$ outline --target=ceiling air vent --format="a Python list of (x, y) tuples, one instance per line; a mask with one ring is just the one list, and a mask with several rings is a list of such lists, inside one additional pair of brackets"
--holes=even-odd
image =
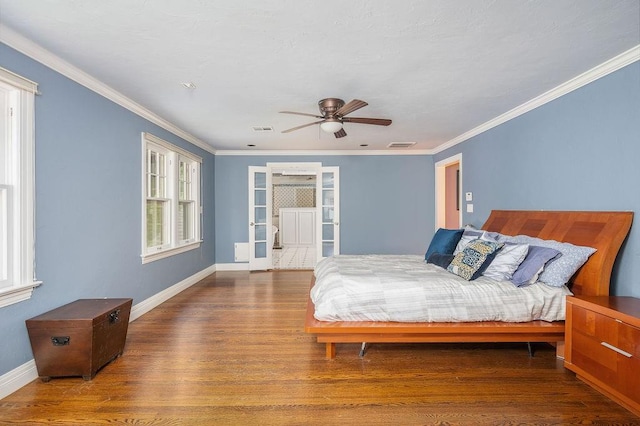
[(272, 126), (252, 126), (253, 131), (256, 132), (273, 132), (273, 130), (274, 130)]
[(417, 143), (415, 142), (392, 142), (386, 146), (388, 147), (386, 148), (408, 148), (413, 146)]

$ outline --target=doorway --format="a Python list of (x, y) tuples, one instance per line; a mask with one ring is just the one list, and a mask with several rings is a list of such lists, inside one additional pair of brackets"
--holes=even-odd
[(316, 246), (315, 242), (316, 232), (316, 194), (317, 178), (316, 174), (292, 173), (284, 169), (272, 171), (272, 227), (274, 240), (272, 256), (273, 262), (273, 269), (313, 269), (316, 262)]
[[(320, 259), (339, 253), (339, 167), (323, 167), (321, 163), (267, 163), (267, 166), (249, 166), (249, 270), (286, 269), (312, 269)], [(289, 191), (290, 196), (303, 200), (304, 207), (274, 207), (276, 187), (273, 183), (274, 177), (278, 185), (300, 185), (293, 191)], [(309, 182), (315, 182), (315, 188), (310, 186)], [(298, 201), (292, 201), (294, 206)]]
[(435, 198), (436, 218), (435, 229), (441, 228), (454, 229), (462, 228), (462, 202), (461, 198), (462, 186), (462, 154), (458, 154), (440, 161), (435, 164)]

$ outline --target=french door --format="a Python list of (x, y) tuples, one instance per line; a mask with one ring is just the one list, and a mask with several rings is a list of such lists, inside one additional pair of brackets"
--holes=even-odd
[[(273, 246), (272, 217), (272, 167), (268, 166), (249, 166), (248, 180), (249, 184), (249, 270), (266, 270), (273, 268), (272, 251)], [(340, 253), (339, 210), (339, 167), (317, 167), (316, 172), (310, 172), (316, 174), (316, 261)], [(279, 170), (283, 167), (283, 163), (278, 163)]]
[(271, 194), (272, 190), (271, 185), (271, 173), (267, 167), (249, 166), (249, 270), (266, 270), (272, 268), (272, 256), (273, 238), (272, 231)]
[(317, 201), (316, 205), (318, 208), (320, 220), (317, 220), (318, 225), (317, 236), (317, 261), (330, 256), (340, 254), (340, 236), (339, 227), (340, 223), (339, 216), (339, 167), (322, 167), (319, 178), (317, 179), (316, 192)]

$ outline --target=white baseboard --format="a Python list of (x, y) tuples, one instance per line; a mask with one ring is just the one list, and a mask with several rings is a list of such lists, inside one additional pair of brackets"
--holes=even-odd
[(219, 271), (248, 271), (249, 269), (249, 264), (247, 263), (226, 263), (222, 264), (216, 264), (216, 270)]
[(130, 322), (138, 318), (172, 297), (178, 294), (218, 270), (215, 264), (195, 274), (168, 288), (133, 306), (130, 315)]
[[(130, 318), (130, 322), (138, 318), (172, 297), (183, 291), (218, 270), (215, 264), (207, 268), (160, 292), (137, 304), (132, 307)], [(36, 365), (33, 359), (20, 366), (0, 376), (0, 399), (2, 399), (38, 378)]]
[(22, 365), (8, 372), (0, 377), (0, 399), (4, 398), (14, 392), (38, 378), (37, 368), (33, 359), (28, 361)]

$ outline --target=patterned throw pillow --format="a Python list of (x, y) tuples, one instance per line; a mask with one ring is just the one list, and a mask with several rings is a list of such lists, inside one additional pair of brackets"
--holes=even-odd
[(469, 281), (475, 279), (482, 274), (482, 272), (490, 263), (493, 258), (494, 253), (504, 245), (502, 243), (487, 241), (480, 239), (476, 239), (468, 244), (463, 250), (456, 255), (447, 268), (448, 271), (457, 275)]
[(492, 241), (486, 241), (479, 238), (470, 242), (462, 251), (455, 256), (447, 268), (448, 271), (457, 275), (468, 281), (474, 280), (479, 277), (486, 268), (491, 262), (495, 256), (495, 251), (499, 249), (505, 244)]

